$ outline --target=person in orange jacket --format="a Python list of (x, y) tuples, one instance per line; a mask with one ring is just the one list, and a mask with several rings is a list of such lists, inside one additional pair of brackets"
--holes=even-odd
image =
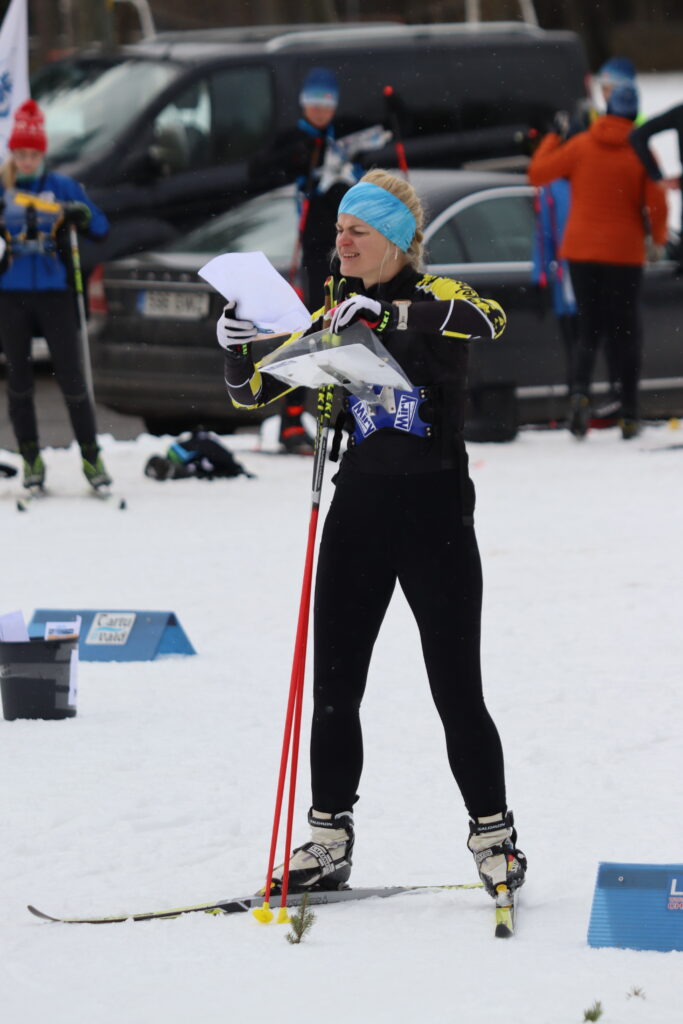
[(564, 142), (554, 131), (545, 136), (529, 164), (528, 176), (532, 185), (541, 186), (561, 177), (571, 181), (572, 201), (560, 253), (568, 262), (579, 313), (579, 335), (570, 401), (569, 430), (579, 439), (587, 434), (590, 417), (590, 381), (600, 342), (605, 338), (617, 357), (622, 400), (621, 425), (623, 439), (635, 437), (639, 431), (639, 405), (638, 394), (642, 347), (640, 305), (646, 234), (650, 234), (657, 251), (664, 246), (667, 236), (666, 194), (650, 180), (628, 141), (638, 110), (638, 90), (632, 83), (615, 87), (608, 98), (607, 113), (595, 120), (589, 129)]

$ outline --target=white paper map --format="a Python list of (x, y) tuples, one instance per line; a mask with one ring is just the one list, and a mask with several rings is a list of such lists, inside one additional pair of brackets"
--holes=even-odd
[(295, 291), (274, 268), (262, 251), (242, 253), (227, 253), (216, 256), (199, 270), (199, 275), (228, 300), (236, 300), (239, 319), (251, 320), (261, 333), (291, 333), (307, 329), (311, 323), (310, 314)]

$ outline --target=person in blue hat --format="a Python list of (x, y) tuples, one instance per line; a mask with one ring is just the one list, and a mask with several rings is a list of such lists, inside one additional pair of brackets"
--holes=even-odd
[(597, 80), (606, 104), (612, 91), (616, 86), (625, 85), (635, 85), (636, 79), (636, 69), (634, 63), (628, 57), (616, 57), (610, 58), (602, 64), (597, 73)]
[[(297, 240), (291, 263), (290, 283), (296, 286), (300, 281), (304, 301), (310, 310), (318, 308), (323, 300), (325, 281), (330, 272), (330, 255), (334, 242), (337, 207), (343, 195), (361, 176), (363, 169), (350, 163), (337, 151), (334, 119), (339, 101), (339, 87), (335, 73), (326, 67), (314, 67), (304, 77), (299, 96), (301, 115), (296, 126), (276, 139), (270, 151), (252, 162), (252, 170), (256, 177), (266, 176), (271, 187), (295, 181), (298, 219)], [(312, 441), (306, 433), (302, 421), (305, 393), (303, 388), (289, 394), (281, 413), (280, 444), (285, 453), (312, 454)]]
[[(527, 860), (517, 846), (513, 816), (507, 805), (502, 743), (483, 696), (480, 657), (482, 578), (474, 524), (475, 499), (463, 436), (467, 368), (471, 344), (487, 345), (504, 331), (506, 315), (496, 300), (482, 297), (466, 283), (423, 271), (424, 212), (413, 187), (401, 177), (376, 168), (345, 193), (338, 207), (331, 332), (341, 335), (359, 319), (371, 326), (412, 384), (408, 389), (383, 389), (376, 403), (348, 388), (343, 415), (338, 419), (333, 456), (343, 428), (351, 435), (334, 481), (335, 493), (325, 521), (318, 555), (314, 604), (314, 704), (311, 737), (311, 840), (293, 851), (289, 879), (292, 890), (341, 888), (350, 877), (354, 842), (354, 812), (363, 766), (363, 743), (360, 712), (374, 645), (394, 590), (400, 585), (417, 623), (431, 693), (443, 725), (450, 768), (471, 820), (467, 842), (486, 890), (504, 908), (524, 879)], [(278, 398), (288, 386), (255, 366), (248, 341), (258, 330), (230, 301), (217, 324), (217, 339), (225, 352), (224, 377), (233, 403), (254, 409)], [(324, 310), (315, 311), (312, 330), (319, 329)], [(272, 878), (279, 883), (285, 866), (280, 864)]]

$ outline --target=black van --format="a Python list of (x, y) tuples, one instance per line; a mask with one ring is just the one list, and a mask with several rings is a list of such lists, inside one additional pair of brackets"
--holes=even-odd
[[(337, 119), (339, 135), (381, 122), (389, 126), (384, 87), (393, 86), (397, 116), (410, 167), (458, 167), (478, 161), (497, 161), (497, 166), (519, 166), (528, 129), (546, 129), (556, 109), (569, 109), (587, 93), (587, 62), (580, 39), (571, 32), (543, 30), (520, 22), (417, 25), (381, 24), (268, 27), (165, 33), (107, 55), (82, 53), (46, 68), (34, 79), (33, 94), (46, 113), (50, 166), (78, 178), (112, 221), (111, 235), (97, 247), (97, 262), (155, 246), (253, 193), (267, 190), (273, 182), (249, 172), (280, 132), (297, 122), (301, 82), (312, 66), (326, 65), (337, 73), (342, 91)], [(396, 166), (395, 150), (391, 145), (370, 155), (373, 166)], [(86, 266), (95, 256), (85, 251)]]

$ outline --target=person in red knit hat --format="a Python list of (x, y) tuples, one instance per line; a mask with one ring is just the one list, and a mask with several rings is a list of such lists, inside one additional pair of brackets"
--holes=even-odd
[(589, 388), (599, 343), (605, 338), (617, 359), (621, 390), (622, 414), (621, 425), (623, 439), (635, 437), (639, 430), (638, 394), (642, 346), (640, 303), (646, 234), (650, 234), (655, 247), (663, 247), (667, 238), (667, 214), (665, 194), (648, 176), (628, 141), (638, 112), (638, 92), (633, 83), (616, 86), (609, 95), (606, 114), (596, 119), (589, 129), (564, 142), (556, 132), (545, 136), (530, 162), (527, 174), (532, 185), (543, 186), (560, 177), (570, 180), (572, 202), (559, 255), (568, 261), (579, 314), (579, 336), (570, 402), (569, 430), (579, 439), (586, 436), (590, 417)]
[(8, 142), (9, 151), (24, 150), (34, 150), (44, 154), (47, 149), (47, 139), (44, 124), (44, 118), (37, 103), (30, 98), (15, 111), (13, 129)]
[(83, 471), (90, 485), (96, 489), (112, 483), (99, 453), (93, 402), (88, 392), (78, 331), (77, 307), (70, 277), (70, 249), (67, 230), (70, 225), (94, 238), (103, 238), (109, 229), (106, 216), (88, 198), (81, 185), (69, 177), (45, 169), (45, 157), (48, 147), (43, 114), (35, 100), (29, 99), (16, 110), (8, 145), (10, 155), (0, 170), (0, 202), (5, 220), (1, 234), (6, 249), (0, 268), (0, 342), (6, 358), (9, 415), (23, 462), (23, 480), (25, 487), (42, 491), (46, 474), (38, 437), (31, 352), (32, 337), (44, 337), (49, 349), (55, 376), (63, 394), (81, 454)]

